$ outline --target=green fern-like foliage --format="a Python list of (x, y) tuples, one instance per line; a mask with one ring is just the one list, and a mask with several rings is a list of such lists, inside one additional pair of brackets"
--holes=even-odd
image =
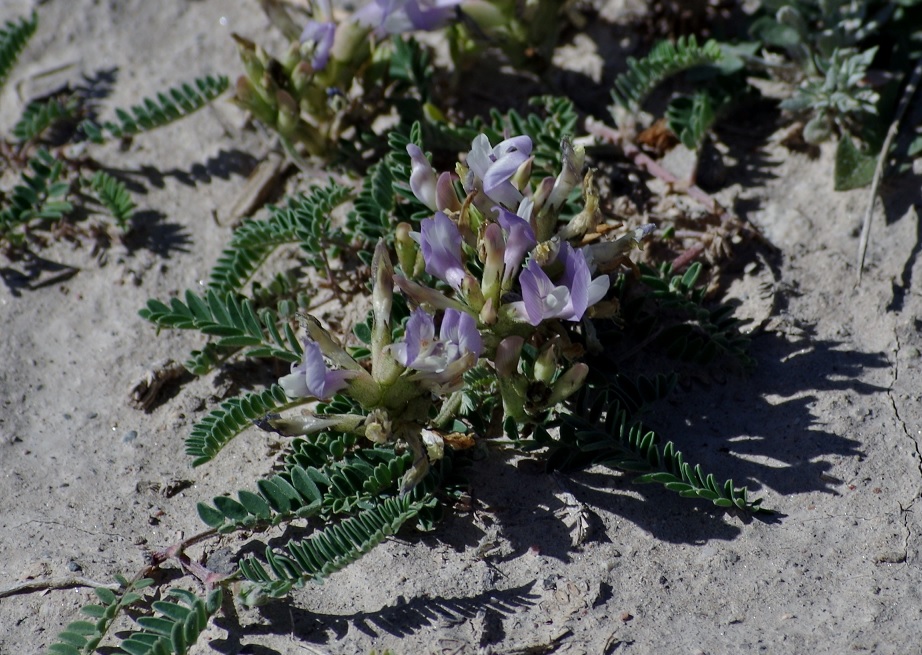
[(660, 448), (655, 433), (644, 429), (642, 424), (631, 419), (631, 413), (622, 408), (616, 393), (604, 387), (584, 387), (573, 406), (573, 412), (561, 418), (558, 437), (554, 438), (544, 427), (538, 427), (530, 447), (547, 447), (551, 450), (547, 465), (552, 468), (567, 468), (594, 463), (601, 464), (622, 470), (643, 473), (635, 479), (641, 483), (658, 483), (682, 496), (709, 500), (719, 507), (732, 508), (753, 512), (760, 511), (761, 499), (751, 500), (746, 489), (734, 487), (732, 480), (719, 483), (712, 474), (704, 474), (699, 466), (690, 466), (671, 441)]
[(7, 207), (0, 211), (0, 236), (10, 237), (11, 231), (17, 226), (36, 218), (55, 221), (60, 219), (73, 209), (73, 205), (65, 199), (70, 189), (70, 184), (60, 180), (63, 170), (63, 162), (56, 159), (45, 150), (41, 148), (29, 162), (30, 173), (26, 171), (21, 174), (22, 184), (16, 185), (6, 203)]
[(89, 120), (82, 122), (80, 127), (90, 140), (96, 143), (102, 143), (108, 138), (119, 138), (160, 127), (192, 113), (203, 107), (224, 92), (228, 86), (228, 78), (224, 76), (208, 76), (170, 89), (165, 93), (158, 93), (156, 99), (148, 98), (144, 99), (141, 104), (133, 106), (129, 111), (120, 108), (115, 110), (117, 122), (107, 121), (100, 125)]
[(243, 349), (247, 357), (275, 357), (293, 364), (301, 360), (302, 348), (289, 322), (280, 319), (295, 314), (295, 308), (290, 301), (280, 301), (277, 312), (267, 308), (257, 311), (252, 301), (232, 293), (222, 294), (210, 289), (202, 297), (187, 289), (185, 295), (185, 303), (177, 298), (172, 298), (169, 305), (154, 299), (149, 300), (146, 307), (138, 311), (141, 316), (161, 328), (196, 329), (207, 335), (216, 336), (217, 340), (201, 351), (194, 352), (192, 358), (186, 365), (189, 371), (196, 375), (202, 375), (231, 354)]
[(171, 590), (167, 594), (181, 602), (157, 601), (151, 604), (155, 614), (142, 616), (135, 619), (140, 630), (130, 632), (120, 643), (117, 652), (129, 655), (185, 655), (196, 642), (212, 616), (221, 608), (222, 592), (219, 587), (208, 594), (207, 598), (203, 599), (186, 590), (178, 589)]
[(408, 496), (400, 498), (387, 498), (380, 503), (338, 523), (330, 524), (301, 541), (293, 540), (286, 545), (287, 555), (267, 546), (265, 559), (269, 570), (254, 556), (240, 562), (240, 571), (253, 585), (243, 594), (255, 603), (263, 599), (283, 597), (294, 587), (300, 587), (310, 580), (319, 581), (357, 560), (399, 529), (404, 523), (417, 515), (428, 502), (428, 498), (419, 499)]
[(52, 99), (43, 102), (39, 101), (30, 103), (24, 111), (20, 119), (12, 129), (12, 133), (18, 142), (22, 143), (38, 139), (46, 130), (58, 121), (74, 118), (76, 105), (74, 102)]
[(666, 117), (670, 130), (678, 136), (680, 141), (688, 148), (694, 150), (699, 147), (716, 118), (716, 113), (710, 93), (703, 91), (690, 96), (682, 96), (671, 101), (666, 112)]
[(699, 47), (695, 36), (681, 37), (675, 42), (663, 41), (654, 46), (645, 58), (639, 59), (628, 58), (628, 71), (615, 79), (612, 97), (617, 104), (632, 112), (636, 112), (650, 93), (667, 78), (686, 70), (699, 66), (713, 64), (721, 58), (721, 47), (715, 40), (709, 40)]
[(92, 190), (101, 204), (107, 208), (122, 231), (127, 231), (136, 206), (125, 184), (103, 171), (97, 171), (87, 182), (88, 188)]
[[(347, 219), (347, 230), (361, 242), (374, 245), (380, 238), (393, 239), (393, 226), (402, 221), (408, 221), (421, 213), (424, 207), (412, 194), (404, 183), (398, 184), (398, 180), (409, 180), (410, 160), (405, 148), (410, 142), (422, 147), (421, 126), (417, 121), (406, 132), (396, 129), (388, 133), (388, 151), (377, 163), (370, 167)], [(358, 251), (359, 257), (368, 265), (371, 260), (371, 249)]]
[[(421, 104), (429, 101), (429, 93), (434, 71), (431, 61), (430, 52), (424, 48), (414, 38), (402, 38), (396, 36), (392, 38), (393, 50), (389, 59), (389, 68), (388, 72), (390, 79), (399, 83), (408, 89), (413, 89), (419, 94), (420, 98), (415, 98), (408, 94), (400, 94), (396, 99), (398, 109), (406, 122), (408, 117), (412, 116), (412, 120), (419, 120), (419, 108)], [(406, 111), (410, 105), (416, 107), (415, 111), (410, 112)]]
[(754, 361), (748, 353), (749, 339), (740, 333), (738, 320), (733, 315), (733, 306), (722, 305), (712, 308), (705, 307), (705, 289), (695, 286), (703, 268), (697, 261), (687, 269), (684, 274), (672, 276), (670, 265), (663, 265), (657, 270), (643, 265), (641, 281), (651, 289), (650, 297), (664, 310), (674, 315), (674, 322), (662, 328), (653, 343), (669, 356), (680, 360), (702, 364), (708, 364), (721, 354), (730, 355), (748, 369), (754, 365)]
[(194, 458), (192, 464), (196, 467), (211, 461), (231, 440), (255, 422), (264, 418), (267, 413), (282, 411), (292, 405), (279, 385), (274, 385), (260, 393), (253, 393), (223, 401), (219, 408), (212, 411), (195, 425), (185, 443), (186, 454)]
[[(240, 490), (236, 501), (226, 496), (214, 498), (212, 504), (198, 503), (198, 512), (203, 521), (220, 532), (262, 525), (273, 525), (295, 519), (316, 516), (327, 519), (337, 515), (347, 515), (374, 505), (380, 497), (397, 494), (399, 480), (414, 462), (410, 452), (398, 453), (388, 447), (356, 448), (358, 438), (355, 434), (325, 433), (313, 436), (311, 440), (295, 439), (291, 445), (292, 452), (286, 459), (284, 470), (257, 483), (257, 492)], [(432, 486), (436, 480), (424, 482), (424, 489)]]
[(58, 636), (58, 641), (50, 646), (47, 652), (51, 655), (91, 655), (105, 637), (116, 617), (125, 609), (141, 600), (143, 590), (153, 584), (153, 579), (145, 578), (134, 581), (130, 581), (118, 574), (115, 578), (121, 587), (117, 592), (106, 588), (98, 588), (94, 590), (98, 599), (102, 604), (90, 604), (81, 608), (81, 612), (91, 619), (72, 622)]
[(299, 194), (289, 199), (285, 207), (269, 207), (269, 217), (261, 220), (248, 220), (236, 230), (229, 245), (225, 249), (211, 273), (209, 284), (211, 290), (220, 293), (239, 291), (273, 252), (283, 244), (298, 243), (307, 256), (309, 265), (321, 271), (326, 269), (326, 251), (337, 237), (331, 226), (331, 212), (351, 197), (351, 189), (331, 182), (324, 187), (312, 186), (308, 194)]
[(15, 21), (6, 21), (4, 25), (0, 30), (0, 88), (1, 90), (15, 64), (30, 38), (34, 35), (38, 25), (38, 17), (34, 11), (29, 19), (21, 18)]

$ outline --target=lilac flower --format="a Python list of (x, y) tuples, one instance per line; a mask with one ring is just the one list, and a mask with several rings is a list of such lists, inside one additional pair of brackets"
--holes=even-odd
[(302, 47), (306, 46), (312, 50), (311, 68), (315, 71), (323, 70), (327, 65), (335, 37), (336, 25), (331, 21), (321, 21), (309, 20), (300, 37)]
[(299, 364), (292, 364), (290, 374), (281, 378), (279, 383), (289, 398), (313, 397), (322, 400), (328, 399), (347, 386), (348, 381), (356, 376), (356, 371), (334, 370), (329, 370), (326, 365), (319, 345), (311, 340), (304, 340), (303, 362)]
[(471, 150), (467, 157), (467, 165), (475, 176), (482, 181), (484, 193), (493, 201), (509, 207), (516, 207), (523, 197), (522, 193), (512, 184), (511, 179), (522, 164), (528, 160), (532, 149), (531, 139), (527, 136), (514, 137), (503, 141), (495, 147), (491, 147), (489, 140), (485, 135), (479, 134), (472, 143)]
[(436, 197), (438, 179), (428, 159), (418, 146), (411, 143), (406, 146), (407, 153), (411, 156), (411, 172), (409, 181), (411, 190), (417, 199), (433, 211), (438, 211)]
[(504, 258), (503, 287), (506, 288), (508, 283), (517, 273), (526, 253), (536, 246), (537, 242), (534, 231), (527, 220), (501, 207), (494, 208), (499, 212), (498, 221), (505, 233), (506, 239)]
[(353, 19), (358, 23), (372, 28), (378, 36), (398, 34), (416, 30), (433, 30), (441, 27), (454, 16), (455, 8), (462, 0), (374, 0), (354, 14)]
[(431, 390), (443, 393), (460, 389), (462, 375), (475, 364), (483, 349), (482, 339), (473, 317), (468, 313), (452, 309), (445, 310), (438, 339), (435, 338), (434, 317), (418, 307), (412, 314), (407, 324), (404, 341), (391, 345), (393, 357), (402, 365), (418, 372), (412, 377)]
[(533, 257), (519, 276), (523, 300), (511, 304), (513, 309), (518, 316), (535, 327), (545, 320), (558, 318), (570, 321), (579, 321), (588, 308), (603, 298), (610, 285), (610, 280), (606, 274), (592, 279), (584, 254), (565, 242), (561, 245), (557, 258), (564, 266), (564, 273), (555, 285)]
[(459, 290), (467, 274), (462, 263), (462, 237), (456, 224), (442, 212), (436, 212), (433, 218), (422, 221), (419, 240), (425, 264), (425, 271), (447, 283), (456, 290)]

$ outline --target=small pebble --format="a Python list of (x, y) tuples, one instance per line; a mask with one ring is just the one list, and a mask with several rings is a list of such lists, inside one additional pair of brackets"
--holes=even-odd
[(630, 612), (626, 611), (622, 611), (620, 614), (620, 620), (623, 622), (627, 622), (631, 621), (634, 617), (633, 616)]
[(86, 415), (87, 419), (94, 419), (98, 417), (98, 413), (94, 411), (91, 411)]
[(72, 415), (68, 413), (64, 413), (63, 416), (66, 420), (70, 420), (72, 419)]
[(135, 430), (128, 430), (122, 438), (122, 443), (130, 443), (134, 441), (138, 436), (138, 432)]
[(80, 572), (83, 570), (80, 564), (70, 559), (66, 565), (68, 570), (75, 573)]

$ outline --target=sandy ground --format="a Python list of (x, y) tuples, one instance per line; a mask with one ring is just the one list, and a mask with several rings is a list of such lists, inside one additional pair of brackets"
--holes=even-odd
[[(866, 192), (833, 193), (831, 148), (813, 158), (755, 141), (744, 164), (732, 168), (726, 197), (781, 250), (756, 260), (733, 288), (743, 307), (764, 322), (751, 341), (758, 368), (749, 377), (719, 376), (682, 385), (654, 426), (709, 472), (750, 485), (777, 514), (765, 520), (721, 512), (600, 468), (557, 479), (492, 456), (472, 479), (483, 511), (451, 518), (433, 535), (390, 539), (357, 564), (283, 603), (221, 617), (196, 653), (365, 653), (390, 647), (397, 653), (914, 653), (922, 639), (922, 573), (919, 568), (922, 405), (918, 218), (920, 177), (906, 176), (885, 185), (885, 211), (877, 210), (864, 283), (855, 289), (855, 253)], [(243, 114), (221, 102), (179, 124), (139, 137), (125, 153), (114, 147), (93, 149), (92, 156), (135, 180), (141, 212), (137, 236), (95, 257), (89, 243), (58, 242), (40, 254), (49, 261), (79, 268), (77, 275), (60, 280), (51, 264), (3, 261), (0, 291), (0, 589), (28, 579), (57, 579), (77, 575), (101, 581), (140, 569), (145, 548), (159, 548), (201, 530), (194, 503), (250, 485), (268, 467), (270, 441), (255, 429), (241, 436), (212, 464), (193, 471), (181, 450), (190, 426), (223, 396), (270, 381), (273, 372), (250, 367), (191, 381), (148, 415), (128, 404), (130, 383), (157, 361), (201, 346), (192, 334), (156, 332), (136, 314), (145, 301), (199, 285), (231, 233), (222, 220), (254, 163), (266, 154), (268, 138), (242, 128)], [(0, 129), (8, 130), (22, 107), (17, 91), (28, 94), (107, 73), (114, 81), (101, 113), (197, 75), (240, 72), (229, 32), (277, 43), (256, 2), (51, 0), (40, 5), (41, 26), (0, 98)], [(42, 652), (93, 594), (87, 588), (22, 594), (0, 599), (0, 653)], [(590, 541), (572, 548), (565, 516), (574, 499), (592, 510)], [(206, 546), (212, 562), (253, 544), (237, 536)], [(5, 0), (0, 19), (24, 15), (32, 8), (25, 0)]]

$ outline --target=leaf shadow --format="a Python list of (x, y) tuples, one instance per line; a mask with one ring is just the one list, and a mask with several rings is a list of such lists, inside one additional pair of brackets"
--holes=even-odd
[(794, 341), (774, 333), (765, 333), (753, 339), (752, 350), (759, 366), (751, 376), (728, 378), (707, 384), (693, 383), (673, 394), (669, 401), (675, 411), (658, 412), (654, 426), (660, 435), (674, 442), (690, 461), (721, 478), (732, 477), (737, 485), (746, 485), (751, 491), (768, 490), (784, 495), (820, 492), (837, 495), (840, 482), (830, 475), (832, 457), (863, 458), (862, 442), (843, 435), (833, 424), (838, 417), (826, 418), (816, 409), (819, 396), (845, 410), (850, 403), (849, 395), (886, 394), (885, 388), (861, 381), (862, 372), (890, 367), (884, 353), (864, 353), (850, 350), (841, 342), (808, 338)]
[(239, 653), (242, 636), (273, 635), (290, 635), (294, 638), (316, 644), (326, 644), (343, 639), (351, 627), (374, 639), (384, 633), (399, 638), (408, 637), (423, 629), (432, 627), (444, 622), (459, 623), (471, 619), (485, 611), (502, 616), (512, 616), (520, 609), (534, 605), (540, 597), (530, 591), (535, 583), (528, 584), (503, 590), (490, 590), (471, 596), (440, 597), (420, 596), (409, 599), (399, 596), (394, 604), (376, 611), (347, 614), (323, 614), (295, 607), (285, 601), (273, 601), (257, 609), (264, 623), (243, 627), (235, 611), (225, 611), (223, 617), (216, 619), (216, 625), (228, 631), (228, 639), (211, 641), (211, 647), (222, 653)]
[(68, 280), (79, 272), (79, 268), (53, 261), (42, 257), (30, 251), (24, 251), (17, 263), (22, 265), (12, 265), (0, 267), (0, 277), (9, 290), (11, 295), (18, 298), (22, 296), (23, 291), (32, 291)]

